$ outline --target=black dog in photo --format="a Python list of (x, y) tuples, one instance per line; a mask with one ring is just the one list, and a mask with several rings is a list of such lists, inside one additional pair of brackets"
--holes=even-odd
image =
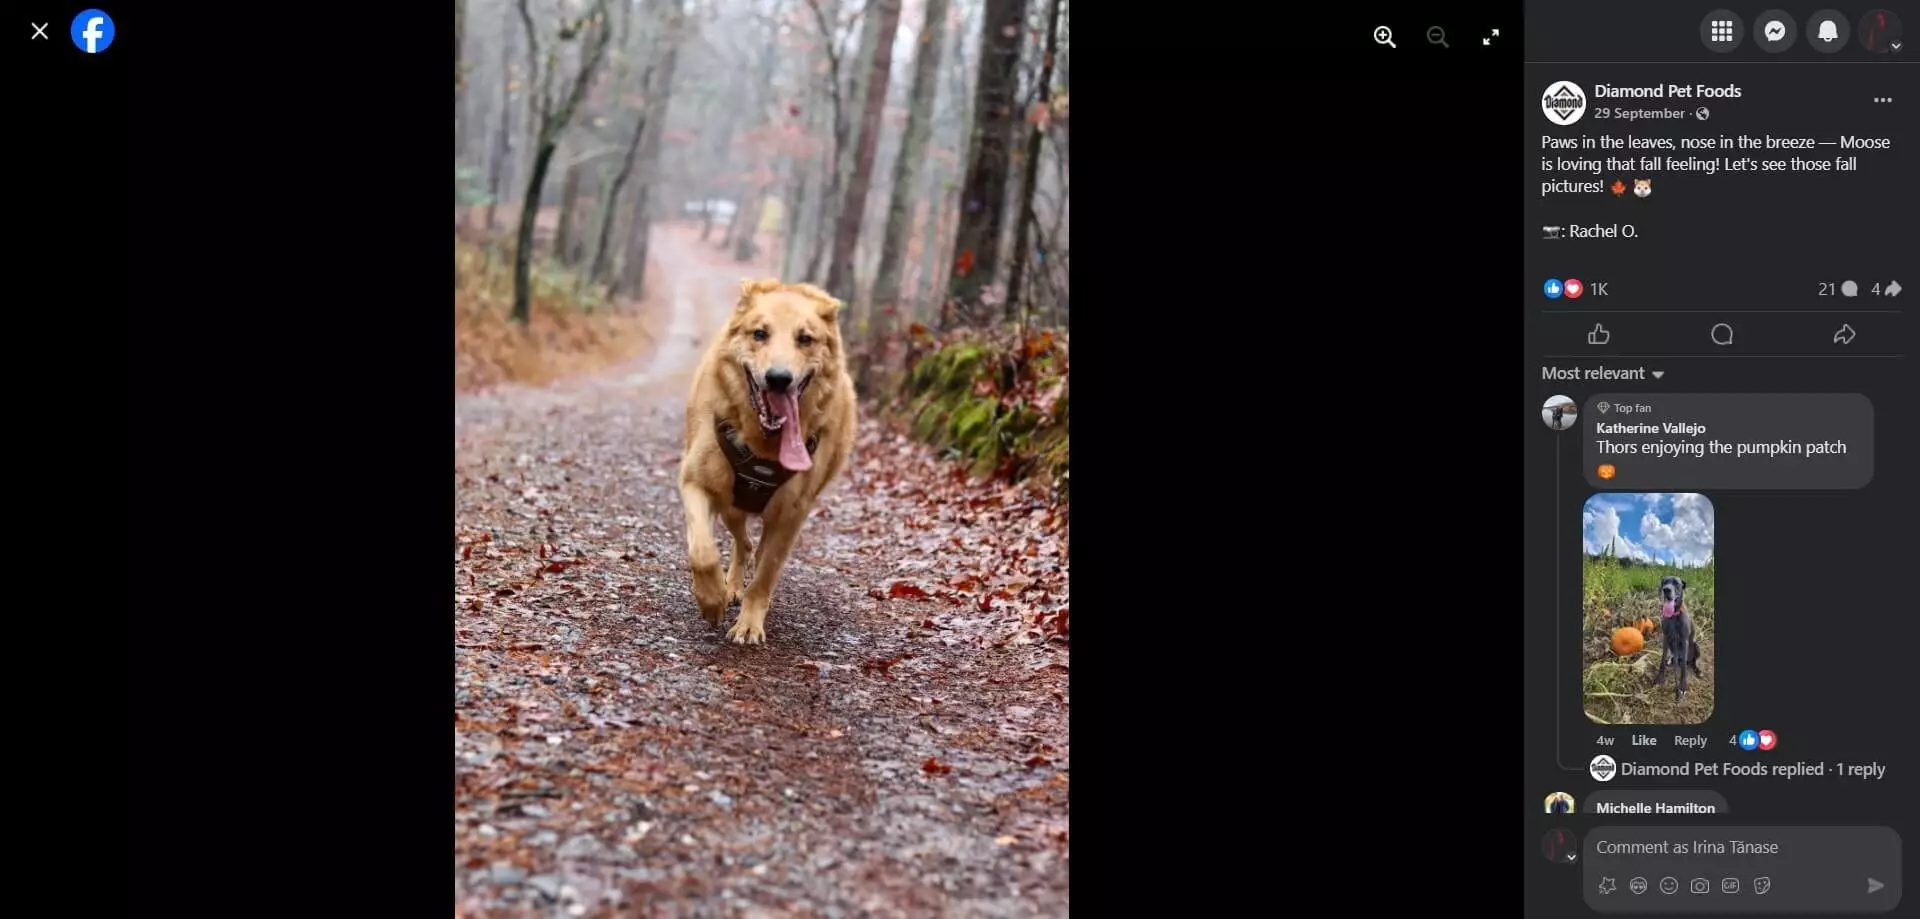
[(1659, 587), (1662, 603), (1661, 629), (1663, 648), (1660, 666), (1652, 685), (1660, 685), (1671, 662), (1678, 672), (1676, 699), (1677, 704), (1687, 690), (1687, 672), (1690, 668), (1696, 676), (1703, 676), (1698, 668), (1699, 648), (1693, 639), (1693, 624), (1686, 612), (1684, 595), (1685, 581), (1677, 576), (1666, 576), (1661, 579)]

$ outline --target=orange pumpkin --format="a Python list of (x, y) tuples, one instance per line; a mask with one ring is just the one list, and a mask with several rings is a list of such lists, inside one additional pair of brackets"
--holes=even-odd
[(1634, 624), (1634, 627), (1642, 634), (1643, 638), (1650, 639), (1657, 628), (1656, 623), (1650, 618), (1643, 617)]
[(1614, 631), (1611, 641), (1613, 652), (1620, 656), (1626, 656), (1640, 652), (1645, 647), (1645, 637), (1638, 628), (1631, 627), (1623, 627)]

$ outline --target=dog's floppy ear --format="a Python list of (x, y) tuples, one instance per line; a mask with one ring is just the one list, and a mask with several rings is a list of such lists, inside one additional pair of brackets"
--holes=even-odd
[(836, 298), (820, 287), (811, 284), (802, 283), (792, 286), (815, 302), (817, 315), (824, 321), (837, 324), (837, 318), (843, 302)]
[(1684, 578), (1676, 576), (1676, 580), (1683, 589), (1687, 586)]
[(754, 295), (770, 292), (777, 289), (782, 285), (778, 278), (744, 278), (740, 283), (740, 292), (736, 307), (736, 312), (750, 308)]

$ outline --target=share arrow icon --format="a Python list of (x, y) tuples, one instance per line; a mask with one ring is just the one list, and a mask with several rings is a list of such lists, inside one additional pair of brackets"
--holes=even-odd
[(1857, 334), (1849, 324), (1844, 324), (1834, 334), (1832, 339), (1834, 343), (1844, 345), (1850, 344)]

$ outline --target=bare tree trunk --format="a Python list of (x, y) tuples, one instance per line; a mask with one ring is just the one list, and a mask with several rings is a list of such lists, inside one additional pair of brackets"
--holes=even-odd
[(857, 300), (855, 259), (872, 176), (889, 84), (893, 50), (902, 5), (901, 0), (875, 0), (868, 12), (877, 14), (876, 36), (861, 120), (859, 140), (847, 191), (836, 228), (833, 252), (826, 285), (830, 292), (851, 302)]
[[(1035, 220), (1033, 204), (1045, 130), (1043, 124), (1031, 124), (1024, 157), (1021, 200), (1015, 217), (1016, 223), (1004, 316), (1007, 321), (1024, 321), (1026, 316), (1023, 283), (1029, 259), (1031, 234)], [(1039, 105), (1050, 105), (1053, 67), (1057, 51), (1061, 0), (1050, 0), (1046, 46), (1040, 74), (1035, 87), (1035, 95)]]
[[(780, 59), (778, 22), (785, 8), (784, 0), (776, 0), (755, 87), (756, 116), (751, 131), (762, 131), (770, 121), (769, 113), (774, 102), (774, 81)], [(735, 249), (737, 260), (744, 261), (753, 256), (740, 256), (743, 235), (748, 249), (758, 248), (754, 241), (764, 209), (765, 201), (774, 186), (771, 182), (760, 184), (754, 206), (755, 212), (752, 223), (743, 224), (744, 213), (737, 209), (734, 220), (730, 223), (721, 247)], [(754, 183), (746, 182), (741, 185), (743, 191), (753, 191)], [(739, 204), (743, 209), (746, 203), (743, 199)]]
[[(608, 0), (599, 0), (589, 13), (583, 27), (589, 30), (579, 66), (565, 100), (555, 109), (551, 98), (542, 93), (535, 154), (522, 205), (516, 241), (512, 319), (524, 324), (530, 317), (530, 275), (535, 226), (543, 183), (560, 140), (586, 92), (607, 46), (611, 31), (605, 15)], [(537, 56), (534, 31), (525, 0), (520, 0), (520, 12), (528, 33), (529, 44)], [(558, 66), (559, 54), (550, 58), (549, 68)]]
[(465, 0), (455, 0), (453, 55), (456, 103), (458, 102), (461, 82), (461, 54), (464, 38), (465, 16)]
[[(926, 0), (925, 20), (917, 41), (908, 118), (899, 154), (894, 166), (889, 210), (871, 295), (870, 333), (875, 341), (884, 343), (891, 337), (900, 305), (901, 273), (912, 226), (918, 167), (929, 145), (944, 41), (943, 35), (949, 6), (948, 0)], [(930, 232), (921, 245), (930, 251), (933, 243)], [(929, 226), (938, 205), (929, 203)]]
[[(708, 160), (710, 171), (700, 180), (699, 187), (706, 189), (702, 211), (701, 242), (709, 240), (714, 224), (713, 203), (728, 192), (723, 176), (732, 171), (732, 140), (737, 129), (741, 109), (737, 102), (744, 93), (743, 82), (737, 72), (729, 75), (725, 98), (728, 102), (719, 132), (714, 137)], [(734, 219), (729, 222), (729, 228), (736, 223), (744, 201), (735, 201)]]
[(554, 154), (555, 146), (542, 143), (537, 148), (532, 169), (532, 177), (526, 188), (518, 221), (514, 259), (514, 297), (512, 307), (512, 319), (523, 324), (530, 320), (530, 267), (540, 195), (540, 186)]
[(636, 188), (626, 258), (615, 289), (627, 292), (636, 299), (644, 296), (644, 285), (650, 238), (651, 212), (651, 192), (658, 179), (661, 146), (667, 125), (680, 46), (684, 37), (682, 17), (678, 7), (671, 7), (666, 14), (667, 43), (647, 96), (648, 112), (639, 155), (640, 184)]
[[(454, 33), (454, 86), (456, 121), (455, 135), (456, 141), (456, 162), (462, 151), (462, 135), (460, 130), (461, 68), (461, 53), (464, 36), (465, 14), (465, 0), (455, 0)], [(456, 174), (455, 203), (456, 211), (460, 206), (461, 200), (460, 179)]]
[(811, 254), (808, 260), (804, 280), (818, 280), (831, 236), (829, 231), (840, 201), (843, 174), (840, 164), (846, 153), (850, 122), (846, 107), (846, 88), (841, 85), (848, 69), (834, 41), (838, 4), (831, 20), (816, 0), (808, 0), (822, 36), (829, 64), (828, 85), (832, 107), (831, 145), (826, 160), (827, 183), (819, 201), (818, 216)]
[(511, 4), (503, 3), (502, 48), (500, 63), (500, 119), (489, 170), (489, 197), (483, 229), (490, 234), (496, 226), (496, 210), (503, 197), (505, 173), (512, 152), (511, 139), (514, 134), (512, 60), (514, 55), (517, 24)]
[(933, 170), (932, 183), (934, 193), (926, 197), (926, 213), (924, 230), (920, 240), (921, 260), (912, 298), (909, 304), (909, 314), (917, 320), (922, 314), (921, 305), (938, 289), (937, 258), (940, 252), (940, 217), (944, 196), (942, 192), (943, 177), (937, 167)]
[(575, 225), (577, 218), (577, 201), (583, 173), (586, 167), (584, 163), (575, 163), (564, 171), (560, 194), (561, 198), (557, 229), (553, 247), (553, 255), (563, 264), (571, 266), (578, 260), (578, 235)]
[(794, 279), (798, 264), (798, 259), (803, 243), (802, 220), (810, 193), (812, 171), (797, 163), (793, 171), (797, 176), (789, 202), (784, 212), (783, 241), (783, 254), (780, 273), (783, 278)]
[[(589, 275), (597, 283), (609, 283), (608, 275), (612, 264), (612, 234), (621, 193), (635, 166), (640, 145), (647, 126), (647, 115), (643, 111), (638, 118), (621, 165), (611, 182), (601, 214), (594, 256)], [(649, 80), (653, 69), (649, 68), (648, 75), (642, 78), (643, 85)]]
[(981, 32), (978, 76), (975, 83), (973, 128), (954, 251), (955, 275), (949, 288), (956, 307), (949, 320), (982, 325), (992, 314), (980, 306), (981, 294), (993, 281), (997, 272), (1015, 114), (1018, 67), (1027, 0), (986, 0)]

